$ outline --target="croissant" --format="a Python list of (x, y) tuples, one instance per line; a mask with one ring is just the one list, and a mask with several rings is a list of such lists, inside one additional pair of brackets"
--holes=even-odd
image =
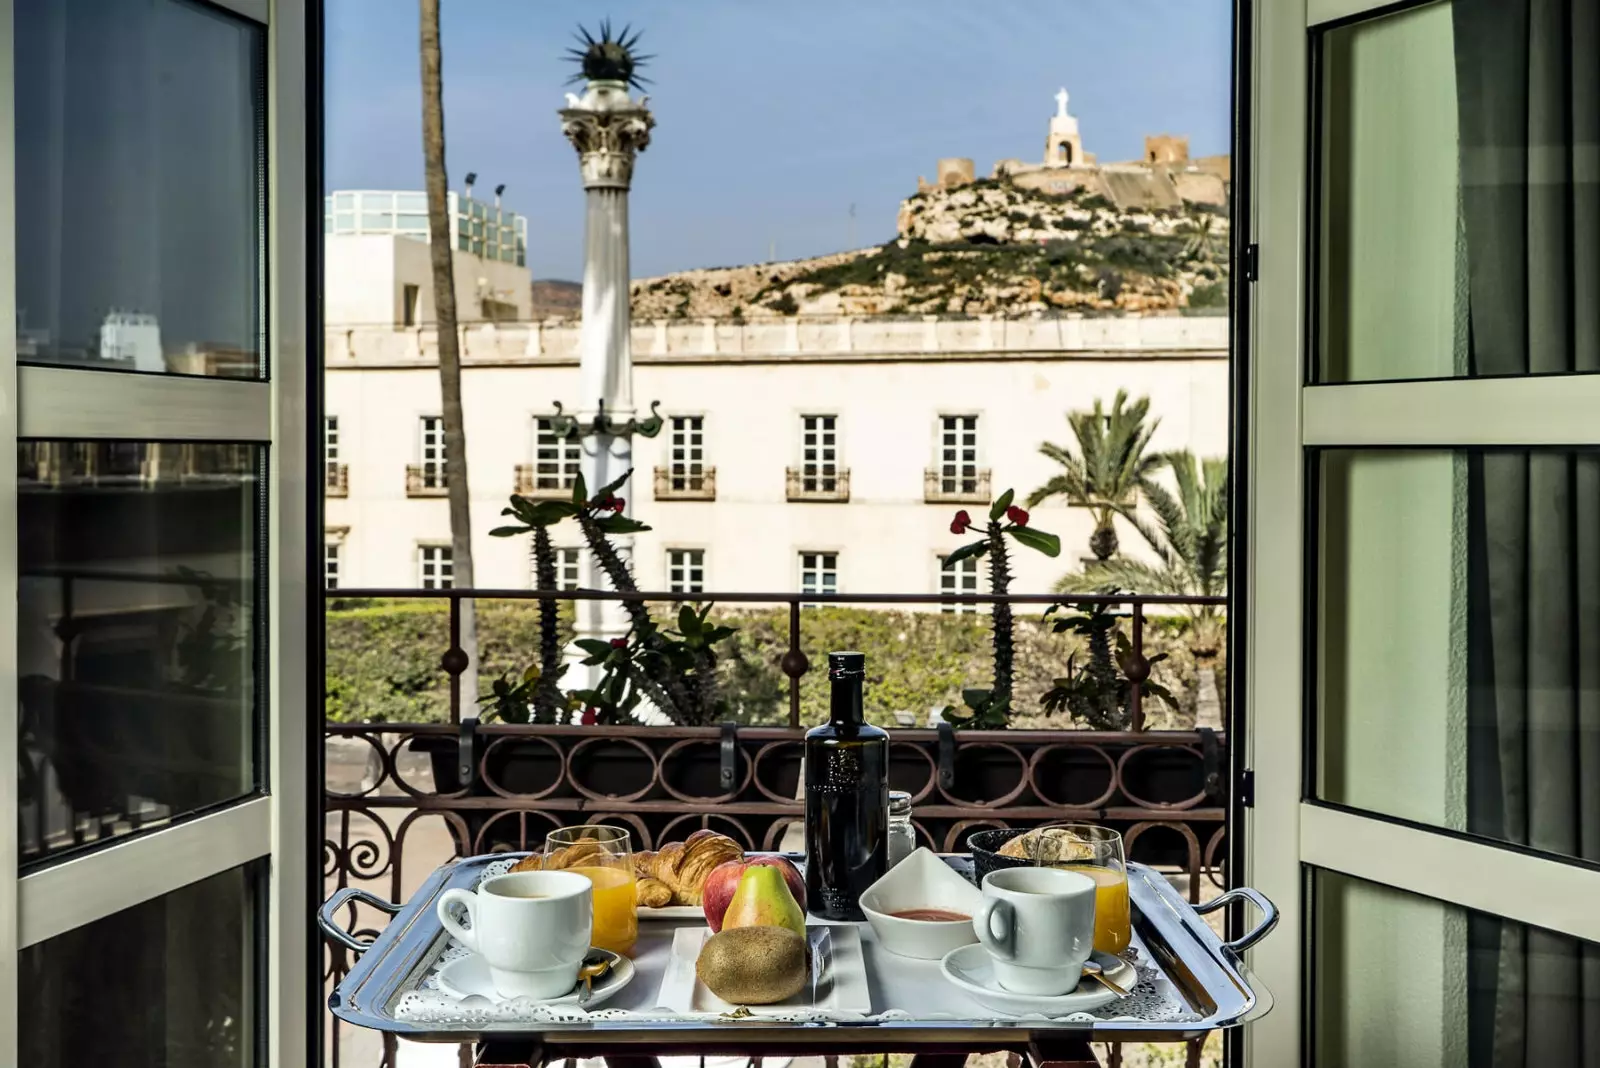
[(744, 851), (735, 841), (724, 835), (704, 829), (691, 834), (683, 843), (668, 843), (658, 851), (646, 851), (635, 854), (634, 863), (641, 887), (645, 882), (658, 882), (670, 889), (672, 905), (701, 905), (703, 887), (712, 870), (726, 861), (743, 859)]
[[(733, 839), (705, 829), (695, 832), (684, 842), (667, 843), (658, 851), (642, 851), (632, 856), (636, 879), (636, 903), (645, 907), (658, 908), (673, 905), (699, 905), (704, 884), (711, 871), (726, 860), (743, 860), (743, 850)], [(511, 868), (511, 872), (566, 869), (577, 866), (601, 851), (600, 843), (591, 839), (582, 839), (546, 855), (532, 854)]]

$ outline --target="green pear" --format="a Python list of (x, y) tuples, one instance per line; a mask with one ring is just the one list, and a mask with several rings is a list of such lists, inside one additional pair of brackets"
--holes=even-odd
[(785, 927), (805, 938), (805, 916), (789, 888), (781, 869), (768, 865), (752, 865), (744, 871), (723, 918), (722, 929), (749, 927)]

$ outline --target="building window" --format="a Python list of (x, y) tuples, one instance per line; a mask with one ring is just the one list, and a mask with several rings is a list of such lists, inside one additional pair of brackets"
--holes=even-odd
[[(970, 557), (950, 565), (941, 560), (939, 582), (939, 593), (944, 594), (958, 594), (967, 595), (979, 592), (978, 581), (978, 558)], [(972, 614), (978, 611), (978, 604), (944, 604), (941, 610), (948, 614)]]
[(341, 547), (338, 541), (326, 541), (325, 545), (324, 560), (324, 570), (325, 588), (332, 590), (339, 588)]
[(941, 490), (946, 494), (976, 493), (978, 480), (977, 429), (977, 415), (972, 415), (941, 416), (939, 459)]
[(554, 419), (535, 418), (535, 490), (571, 490), (580, 470), (582, 450), (577, 436), (563, 438), (556, 435)]
[(402, 325), (407, 326), (417, 325), (420, 300), (420, 285), (405, 284), (402, 291)]
[(445, 486), (445, 442), (442, 416), (422, 416), (419, 421), (419, 452), (421, 484), (424, 488), (437, 488)]
[(443, 545), (423, 545), (418, 547), (419, 585), (421, 589), (450, 589), (453, 585), (453, 559), (451, 546)]
[(704, 591), (704, 567), (705, 551), (701, 549), (669, 549), (667, 554), (669, 591), (676, 593), (698, 593)]
[(830, 594), (838, 592), (838, 554), (834, 552), (801, 552), (800, 557), (800, 585), (802, 593), (813, 594)]
[(332, 486), (337, 483), (340, 458), (340, 431), (338, 416), (327, 416), (324, 420), (324, 455), (326, 467), (326, 485)]
[(579, 588), (581, 575), (580, 568), (581, 550), (577, 547), (558, 547), (554, 550), (558, 585), (561, 590), (575, 590)]
[(704, 416), (673, 416), (670, 420), (670, 444), (669, 461), (671, 488), (678, 491), (701, 489), (705, 472), (704, 459)]
[[(580, 585), (580, 549), (576, 547), (554, 547), (552, 551), (555, 574), (555, 588), (559, 590), (577, 590)], [(530, 587), (534, 589), (542, 589), (537, 570), (537, 562), (530, 548)]]
[(837, 417), (832, 415), (802, 415), (802, 489), (806, 492), (828, 492), (835, 488), (838, 471)]

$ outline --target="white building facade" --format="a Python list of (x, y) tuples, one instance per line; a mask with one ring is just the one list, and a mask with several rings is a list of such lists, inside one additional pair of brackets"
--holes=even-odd
[[(980, 571), (944, 572), (940, 557), (971, 538), (948, 530), (959, 507), (980, 518), (983, 504), (1008, 487), (1023, 497), (1059, 469), (1037, 450), (1042, 441), (1071, 444), (1065, 412), (1111, 401), (1119, 389), (1150, 398), (1157, 450), (1188, 448), (1201, 456), (1224, 455), (1228, 438), (1227, 320), (1223, 318), (841, 319), (658, 321), (633, 325), (634, 395), (641, 412), (656, 401), (665, 424), (657, 438), (635, 437), (636, 474), (622, 493), (652, 530), (637, 537), (633, 566), (641, 589), (655, 590), (937, 593), (987, 589)], [(449, 537), (434, 327), (339, 325), (329, 316), (326, 370), (330, 499), (327, 506), (329, 578), (343, 588), (429, 586), (449, 582)], [(509, 493), (565, 494), (579, 468), (580, 445), (552, 434), (557, 401), (572, 412), (578, 399), (578, 323), (484, 323), (461, 328), (477, 584), (486, 588), (532, 588), (528, 540), (490, 538)], [(1034, 510), (1031, 524), (1062, 536), (1063, 554), (1055, 560), (1018, 549), (1013, 591), (1043, 592), (1087, 555), (1092, 522), (1088, 512), (1051, 502)], [(557, 527), (564, 584), (576, 585), (581, 573), (578, 530)], [(1141, 552), (1138, 535), (1123, 529), (1124, 552)]]

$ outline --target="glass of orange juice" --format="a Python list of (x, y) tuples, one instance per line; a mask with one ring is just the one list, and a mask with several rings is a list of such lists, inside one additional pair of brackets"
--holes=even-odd
[(637, 941), (638, 928), (635, 883), (630, 834), (626, 829), (604, 825), (584, 825), (562, 828), (550, 833), (546, 838), (544, 855), (548, 863), (558, 851), (563, 851), (560, 867), (587, 876), (593, 884), (593, 945), (626, 955)]
[(1096, 883), (1095, 929), (1093, 943), (1095, 951), (1117, 955), (1127, 949), (1131, 941), (1131, 912), (1123, 837), (1115, 830), (1093, 824), (1067, 824), (1062, 827), (1087, 844), (1089, 855), (1081, 859), (1059, 863), (1053, 866), (1075, 870), (1091, 877)]

